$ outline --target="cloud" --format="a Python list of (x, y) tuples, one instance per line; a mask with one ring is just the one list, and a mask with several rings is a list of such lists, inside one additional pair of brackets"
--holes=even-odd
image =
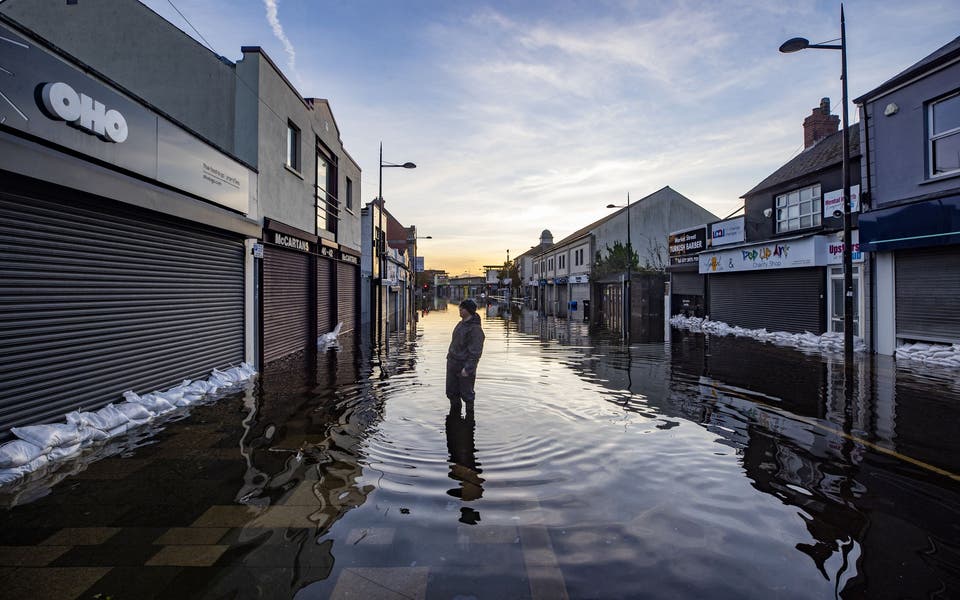
[(287, 64), (292, 74), (296, 75), (296, 52), (293, 45), (285, 34), (278, 17), (278, 0), (263, 0), (266, 10), (267, 19), (272, 29), (274, 35), (282, 44), (288, 58)]

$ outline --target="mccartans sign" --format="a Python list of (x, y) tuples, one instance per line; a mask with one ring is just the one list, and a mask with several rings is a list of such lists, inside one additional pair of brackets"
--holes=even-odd
[(698, 260), (696, 255), (706, 249), (706, 243), (707, 239), (706, 226), (701, 226), (688, 230), (675, 232), (669, 235), (668, 248), (671, 265), (697, 264)]
[(274, 243), (278, 245), (298, 250), (304, 252), (309, 252), (309, 248), (310, 242), (284, 234), (278, 232), (274, 232)]

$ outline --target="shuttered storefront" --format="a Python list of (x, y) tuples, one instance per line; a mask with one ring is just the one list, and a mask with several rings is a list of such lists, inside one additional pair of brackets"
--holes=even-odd
[(357, 335), (358, 294), (359, 290), (358, 281), (358, 267), (352, 264), (340, 262), (335, 264), (337, 269), (337, 292), (338, 320), (343, 323), (340, 335)]
[(39, 198), (0, 193), (0, 395), (0, 438), (13, 426), (59, 419), (73, 409), (93, 409), (119, 400), (126, 389), (144, 393), (173, 386), (185, 378), (205, 377), (212, 368), (239, 364), (244, 359), (244, 245), (241, 237), (128, 205), (67, 191), (52, 191)]
[(335, 289), (333, 285), (335, 263), (328, 258), (316, 257), (316, 284), (317, 306), (317, 332), (319, 336), (329, 332), (336, 326), (335, 311)]
[(704, 280), (704, 276), (696, 272), (687, 272), (675, 271), (671, 273), (671, 294), (682, 296), (703, 296), (705, 291)]
[(264, 248), (263, 271), (263, 360), (265, 364), (291, 353), (304, 350), (310, 342), (310, 299), (311, 293), (310, 256), (306, 253), (268, 245)]
[(724, 322), (730, 325), (753, 329), (765, 328), (769, 331), (781, 331), (793, 333), (809, 332), (819, 334), (824, 333), (825, 313), (824, 291), (825, 285), (825, 270), (821, 268), (795, 268), (714, 275), (708, 276), (709, 300), (709, 316), (711, 320)]
[(960, 343), (960, 249), (956, 246), (903, 250), (895, 252), (895, 278), (896, 336), (901, 339), (953, 343)]

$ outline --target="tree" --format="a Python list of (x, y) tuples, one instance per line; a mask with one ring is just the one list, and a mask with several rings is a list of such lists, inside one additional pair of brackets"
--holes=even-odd
[(505, 261), (503, 266), (497, 275), (502, 283), (505, 279), (510, 279), (510, 288), (513, 290), (521, 289), (522, 283), (519, 273), (519, 265), (514, 261)]
[(617, 240), (612, 248), (608, 244), (606, 247), (606, 255), (604, 258), (598, 250), (593, 271), (596, 277), (600, 277), (615, 273), (626, 272), (629, 263), (632, 270), (639, 271), (639, 259), (637, 253), (627, 246)]

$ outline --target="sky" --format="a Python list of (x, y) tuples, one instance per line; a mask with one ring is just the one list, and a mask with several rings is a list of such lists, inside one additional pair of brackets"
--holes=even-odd
[[(386, 162), (416, 162), (418, 169), (383, 169), (383, 195), (387, 207), (402, 224), (418, 226), (419, 248), (427, 269), (445, 269), (449, 274), (480, 273), (483, 265), (500, 264), (539, 243), (541, 230), (550, 229), (556, 241), (609, 213), (606, 204), (637, 200), (667, 185), (721, 218), (739, 209), (744, 193), (803, 149), (802, 120), (827, 96), (836, 115), (841, 113), (840, 53), (824, 49), (781, 55), (777, 47), (789, 37), (807, 37), (813, 44), (840, 38), (840, 2), (804, 0), (659, 1), (655, 0), (503, 0), (494, 2), (437, 0), (147, 0), (143, 3), (221, 55), (236, 62), (242, 46), (261, 46), (304, 96), (328, 99), (347, 151), (362, 168), (361, 191), (363, 204), (377, 197), (379, 143)], [(850, 99), (866, 92), (960, 35), (960, 3), (955, 0), (856, 0), (845, 3)], [(855, 107), (850, 104), (850, 122), (857, 122)]]

